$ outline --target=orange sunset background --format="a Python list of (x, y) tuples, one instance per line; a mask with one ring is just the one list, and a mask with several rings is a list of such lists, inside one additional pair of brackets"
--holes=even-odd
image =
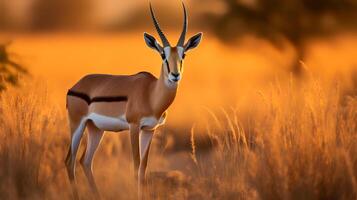
[[(213, 0), (184, 1), (188, 9), (189, 25), (186, 39), (198, 32), (203, 32), (203, 39), (198, 48), (187, 53), (183, 76), (176, 99), (170, 108), (166, 124), (158, 130), (150, 155), (148, 171), (150, 190), (148, 195), (149, 199), (355, 199), (357, 195), (356, 177), (357, 173), (357, 39), (355, 19), (357, 2), (352, 0), (318, 2), (312, 6), (305, 1)], [(159, 39), (150, 18), (148, 1), (136, 0), (77, 0), (33, 0), (29, 1), (13, 0), (0, 0), (0, 45), (12, 42), (5, 47), (9, 58), (24, 67), (29, 73), (21, 73), (2, 63), (0, 54), (1, 69), (8, 68), (19, 79), (16, 83), (1, 81), (6, 89), (0, 92), (0, 199), (70, 199), (71, 195), (63, 161), (70, 140), (65, 107), (67, 90), (83, 76), (92, 73), (117, 74), (134, 74), (140, 71), (149, 71), (158, 78), (162, 61), (160, 55), (148, 48), (143, 40), (143, 32), (147, 32)], [(104, 199), (136, 199), (128, 132), (106, 134), (96, 155), (94, 166), (94, 172), (100, 192)], [(172, 44), (176, 43), (181, 32), (183, 16), (181, 1), (152, 1), (161, 28)], [(81, 199), (91, 198), (82, 172), (78, 170)], [(285, 12), (275, 11), (267, 12), (273, 4)], [(0, 69), (0, 76), (7, 81), (7, 73)], [(253, 15), (261, 9), (265, 12)], [(289, 19), (300, 19), (289, 23)]]

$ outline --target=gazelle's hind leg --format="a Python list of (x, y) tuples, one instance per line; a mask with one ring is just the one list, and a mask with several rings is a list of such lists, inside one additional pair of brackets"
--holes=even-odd
[(79, 147), (80, 143), (82, 137), (86, 126), (87, 121), (88, 120), (84, 118), (79, 122), (77, 128), (74, 126), (78, 124), (77, 123), (75, 125), (72, 121), (71, 127), (71, 131), (73, 131), (72, 133), (71, 142), (65, 164), (66, 164), (67, 172), (72, 188), (74, 198), (77, 199), (79, 198), (78, 195), (76, 183), (75, 174), (75, 165), (77, 152)]
[(92, 170), (92, 163), (94, 155), (99, 145), (103, 135), (103, 131), (99, 129), (94, 125), (92, 121), (89, 121), (87, 127), (88, 133), (87, 146), (86, 150), (81, 158), (81, 164), (82, 166), (89, 183), (90, 187), (96, 198), (94, 199), (99, 199), (100, 197), (93, 175)]
[[(71, 135), (70, 142), (71, 144), (72, 142), (72, 138), (75, 132), (79, 126), (81, 121), (82, 120), (72, 121), (70, 119), (69, 123), (70, 127), (70, 133)], [(72, 145), (70, 144), (68, 148), (68, 150), (65, 160), (66, 167), (67, 166), (70, 164), (71, 156), (71, 147)]]

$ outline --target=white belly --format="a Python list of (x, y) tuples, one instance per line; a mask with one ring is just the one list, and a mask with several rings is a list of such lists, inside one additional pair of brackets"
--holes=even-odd
[(124, 115), (117, 117), (110, 117), (102, 115), (96, 113), (92, 113), (85, 117), (89, 120), (92, 120), (95, 126), (100, 129), (106, 131), (118, 131), (127, 130), (129, 129), (129, 125), (127, 121), (126, 120)]

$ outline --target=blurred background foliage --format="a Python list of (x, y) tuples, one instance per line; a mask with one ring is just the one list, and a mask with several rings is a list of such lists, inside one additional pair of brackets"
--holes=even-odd
[(300, 75), (301, 71), (299, 60), (304, 60), (305, 54), (304, 42), (312, 37), (317, 37), (328, 36), (339, 31), (354, 30), (357, 28), (357, 12), (357, 0), (262, 0), (224, 0), (226, 9), (224, 13), (220, 15), (208, 13), (202, 16), (206, 19), (209, 19), (210, 23), (209, 25), (211, 29), (219, 38), (228, 43), (235, 39), (243, 34), (250, 33), (268, 40), (273, 44), (279, 47), (282, 43), (282, 39), (286, 40), (295, 47), (296, 53), (296, 60), (291, 69), (296, 73)]
[[(291, 70), (298, 76), (301, 72), (300, 60), (305, 60), (305, 47), (306, 41), (312, 38), (328, 37), (341, 31), (348, 32), (355, 31), (357, 27), (357, 0), (233, 0), (193, 0), (184, 2), (189, 7), (190, 23), (190, 30), (197, 29), (214, 34), (226, 45), (235, 45), (243, 35), (253, 35), (271, 42), (275, 47), (280, 48), (287, 42), (295, 49), (295, 58), (291, 63)], [(109, 0), (30, 0), (26, 1), (20, 0), (0, 0), (0, 27), (2, 31), (17, 32), (64, 31), (100, 31), (123, 32), (135, 29), (143, 30), (152, 26), (147, 10), (149, 2), (140, 0), (125, 1)], [(164, 30), (180, 30), (182, 15), (180, 2), (152, 0)]]
[(0, 92), (1, 92), (6, 89), (6, 84), (17, 85), (18, 83), (18, 78), (19, 74), (27, 74), (27, 69), (26, 71), (25, 67), (20, 64), (19, 64), (11, 58), (11, 53), (9, 53), (8, 48), (8, 46), (12, 43), (10, 42), (6, 42), (8, 43), (0, 44)]
[[(268, 39), (277, 45), (281, 36), (296, 44), (308, 36), (319, 36), (339, 30), (355, 29), (357, 24), (356, 20), (357, 0), (292, 0), (286, 1), (280, 0), (192, 0), (184, 1), (189, 8), (190, 25), (197, 29), (207, 29), (215, 33), (225, 41), (230, 41), (240, 35), (249, 32)], [(105, 0), (30, 0), (26, 1), (18, 0), (0, 0), (0, 26), (2, 30), (19, 31), (62, 30), (106, 30), (110, 29), (125, 30), (151, 25), (148, 21), (148, 2), (139, 0), (127, 1)], [(165, 28), (176, 28), (182, 17), (181, 2), (152, 0), (154, 6)]]

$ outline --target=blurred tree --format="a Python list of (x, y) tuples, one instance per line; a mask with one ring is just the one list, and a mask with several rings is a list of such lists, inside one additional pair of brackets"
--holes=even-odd
[(19, 73), (23, 74), (27, 74), (27, 70), (22, 66), (11, 59), (7, 48), (10, 43), (5, 43), (7, 44), (0, 44), (0, 92), (1, 92), (6, 89), (6, 84), (18, 85), (18, 75)]
[(209, 26), (218, 37), (226, 42), (230, 42), (243, 34), (250, 33), (268, 40), (278, 47), (282, 44), (282, 38), (286, 39), (295, 47), (296, 53), (296, 59), (292, 66), (292, 71), (299, 76), (302, 72), (300, 60), (304, 60), (305, 54), (304, 41), (312, 37), (329, 35), (343, 29), (357, 28), (357, 0), (224, 0), (226, 11), (222, 14), (214, 14), (206, 13), (203, 17), (210, 22)]
[(91, 6), (91, 1), (85, 0), (35, 0), (32, 6), (32, 11), (31, 15), (32, 19), (32, 28), (36, 30), (40, 29), (44, 30), (48, 30), (68, 28), (82, 28), (83, 24), (88, 20)]

